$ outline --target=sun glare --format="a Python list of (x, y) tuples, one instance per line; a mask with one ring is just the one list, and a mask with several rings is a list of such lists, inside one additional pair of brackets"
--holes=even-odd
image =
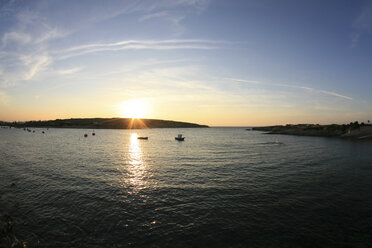
[(147, 113), (147, 109), (146, 102), (140, 99), (135, 99), (127, 101), (126, 101), (120, 104), (119, 107), (120, 114), (122, 117), (131, 118), (146, 118)]

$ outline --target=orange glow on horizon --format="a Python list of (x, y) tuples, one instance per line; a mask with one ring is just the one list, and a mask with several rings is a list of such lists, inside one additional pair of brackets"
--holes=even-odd
[(129, 123), (128, 129), (138, 129), (147, 128), (146, 124), (140, 119), (134, 118), (133, 117)]

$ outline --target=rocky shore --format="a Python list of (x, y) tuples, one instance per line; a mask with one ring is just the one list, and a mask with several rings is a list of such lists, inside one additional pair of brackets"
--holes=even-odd
[(372, 125), (363, 123), (353, 122), (353, 123), (341, 125), (333, 124), (329, 125), (309, 124), (298, 124), (296, 125), (288, 124), (284, 126), (283, 125), (260, 127), (255, 127), (251, 130), (261, 131), (265, 131), (269, 134), (285, 134), (289, 135), (310, 136), (333, 137), (345, 138), (352, 139), (363, 140), (365, 139), (372, 140)]

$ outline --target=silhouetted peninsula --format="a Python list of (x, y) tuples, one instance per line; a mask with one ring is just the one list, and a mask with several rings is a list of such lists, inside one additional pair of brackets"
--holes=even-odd
[(338, 125), (336, 124), (327, 125), (311, 124), (298, 124), (296, 125), (288, 124), (284, 126), (280, 125), (273, 126), (259, 127), (255, 127), (251, 130), (261, 131), (265, 131), (269, 134), (286, 134), (290, 135), (311, 136), (334, 137), (346, 138), (355, 139), (372, 139), (372, 125), (362, 123), (360, 124), (356, 121), (349, 124)]
[(201, 125), (193, 123), (182, 122), (165, 120), (151, 119), (143, 119), (121, 118), (73, 118), (71, 119), (60, 119), (44, 121), (37, 121), (17, 122), (7, 123), (1, 122), (5, 125), (22, 128), (27, 127), (64, 128), (76, 128), (99, 129), (133, 129), (156, 128), (194, 128), (209, 127), (206, 125)]

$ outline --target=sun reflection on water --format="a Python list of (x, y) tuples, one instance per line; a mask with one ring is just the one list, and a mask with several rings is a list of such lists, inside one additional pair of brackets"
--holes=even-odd
[(138, 139), (137, 140), (138, 136), (136, 133), (132, 133), (130, 137), (130, 141), (128, 149), (128, 169), (127, 167), (128, 174), (127, 183), (133, 188), (133, 192), (136, 193), (141, 190), (145, 188), (146, 188), (146, 182), (145, 178), (146, 174), (146, 166), (144, 162), (143, 153), (141, 147), (141, 145)]

